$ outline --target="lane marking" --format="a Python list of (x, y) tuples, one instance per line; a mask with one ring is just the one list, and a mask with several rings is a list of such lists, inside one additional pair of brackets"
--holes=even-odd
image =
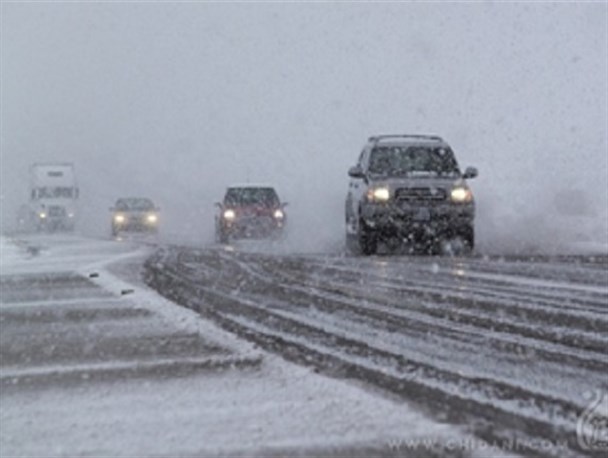
[(125, 361), (90, 364), (58, 365), (22, 368), (16, 367), (0, 367), (0, 381), (10, 381), (30, 377), (37, 377), (75, 375), (81, 374), (86, 378), (97, 373), (107, 373), (128, 371), (129, 372), (147, 371), (151, 370), (176, 367), (182, 369), (193, 367), (228, 367), (232, 365), (247, 364), (256, 365), (261, 363), (262, 357), (248, 357), (236, 354), (229, 356), (219, 357), (215, 356), (209, 357), (170, 358), (151, 361)]

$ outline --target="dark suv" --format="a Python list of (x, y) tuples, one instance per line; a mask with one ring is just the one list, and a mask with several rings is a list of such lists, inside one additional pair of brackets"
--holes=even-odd
[(466, 253), (474, 248), (474, 227), (475, 205), (472, 193), (465, 180), (477, 176), (477, 169), (470, 167), (461, 172), (450, 146), (439, 137), (420, 135), (383, 135), (369, 138), (356, 165), (349, 170), (350, 182), (345, 208), (347, 246), (366, 255), (376, 253), (379, 241), (390, 243), (403, 241), (432, 253), (440, 251), (444, 241), (459, 241), (454, 246), (460, 246)]
[(229, 187), (225, 194), (223, 202), (215, 204), (219, 207), (219, 213), (216, 217), (216, 238), (221, 243), (227, 243), (230, 239), (245, 238), (278, 238), (283, 234), (286, 223), (286, 216), (284, 208), (287, 204), (281, 202), (274, 188), (270, 186), (243, 185)]

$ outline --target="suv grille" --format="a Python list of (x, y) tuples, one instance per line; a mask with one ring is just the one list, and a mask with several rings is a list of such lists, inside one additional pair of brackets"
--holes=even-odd
[(439, 188), (417, 187), (410, 188), (400, 188), (396, 190), (395, 195), (396, 200), (401, 201), (441, 201), (446, 200), (447, 195), (445, 189)]

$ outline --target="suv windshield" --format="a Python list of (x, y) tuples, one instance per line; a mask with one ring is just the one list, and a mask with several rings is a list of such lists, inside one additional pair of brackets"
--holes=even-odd
[(130, 198), (128, 199), (122, 199), (118, 200), (115, 207), (118, 210), (126, 211), (131, 210), (138, 210), (145, 211), (154, 210), (154, 205), (151, 200), (142, 198)]
[(370, 159), (369, 172), (373, 174), (384, 175), (403, 175), (420, 173), (440, 175), (460, 175), (457, 163), (451, 150), (445, 147), (434, 147), (415, 145), (417, 146), (393, 146), (377, 147), (372, 151)]
[(231, 206), (263, 205), (270, 207), (279, 205), (279, 199), (274, 189), (272, 188), (229, 188), (224, 199), (226, 205)]

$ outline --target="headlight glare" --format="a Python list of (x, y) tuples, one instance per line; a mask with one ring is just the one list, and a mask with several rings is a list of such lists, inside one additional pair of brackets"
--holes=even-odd
[(278, 209), (274, 211), (273, 215), (275, 219), (282, 219), (284, 218), (284, 214), (282, 210)]
[(116, 215), (115, 214), (114, 221), (118, 223), (123, 223), (125, 220), (125, 216), (120, 214)]
[(376, 188), (373, 188), (368, 191), (368, 198), (370, 201), (385, 202), (389, 200), (390, 196), (390, 190), (386, 187), (380, 187)]
[(47, 213), (41, 212), (40, 211), (39, 216), (41, 219), (45, 219), (47, 215), (45, 214)]
[(223, 215), (224, 219), (229, 220), (234, 220), (236, 216), (235, 211), (231, 209), (228, 209), (224, 211)]
[(456, 187), (458, 188), (454, 188), (451, 192), (451, 199), (453, 202), (457, 202), (461, 203), (466, 202), (470, 202), (472, 199), (472, 195), (471, 191), (467, 188), (461, 187)]
[(150, 223), (155, 223), (159, 220), (158, 219), (157, 215), (153, 214), (149, 214), (147, 217), (147, 221)]

